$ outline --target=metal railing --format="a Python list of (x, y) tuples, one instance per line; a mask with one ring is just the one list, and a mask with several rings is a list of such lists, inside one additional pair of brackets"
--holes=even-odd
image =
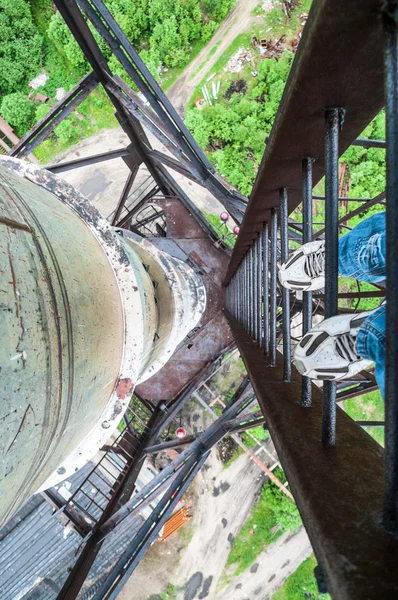
[[(398, 557), (398, 359), (398, 322), (396, 314), (396, 299), (398, 295), (398, 209), (398, 2), (334, 2), (314, 0), (274, 124), (231, 260), (227, 277), (226, 308), (232, 329), (312, 543), (332, 596), (338, 598), (387, 598), (398, 586), (398, 578), (388, 565)], [(312, 327), (315, 302), (320, 299), (324, 318), (339, 314), (338, 259), (338, 241), (340, 228), (372, 205), (385, 203), (387, 219), (387, 337), (385, 411), (385, 453), (366, 433), (335, 404), (344, 397), (343, 381), (323, 381), (323, 392), (292, 368), (292, 314), (302, 313), (302, 336)], [(356, 199), (360, 206), (339, 219), (339, 157), (352, 144), (387, 149), (387, 191), (372, 199)], [(292, 225), (295, 230), (294, 241), (306, 242), (325, 237), (325, 291), (322, 295), (304, 291), (301, 299), (278, 284), (277, 267), (288, 258)], [(383, 83), (385, 87), (387, 141), (356, 139), (383, 106)], [(313, 231), (312, 188), (325, 177), (325, 229)], [(363, 372), (356, 382), (346, 381), (348, 397), (375, 387), (372, 373)], [(293, 224), (289, 216), (302, 203), (302, 224)], [(376, 290), (372, 296), (383, 296), (383, 290)], [(342, 295), (361, 298), (363, 293)]]

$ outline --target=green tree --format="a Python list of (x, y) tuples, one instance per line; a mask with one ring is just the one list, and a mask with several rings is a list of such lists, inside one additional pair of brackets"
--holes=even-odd
[(30, 101), (20, 92), (16, 92), (5, 96), (4, 95), (0, 108), (0, 113), (3, 117), (14, 129), (16, 134), (21, 137), (28, 131), (33, 122), (35, 110), (35, 105)]
[(79, 46), (59, 12), (57, 11), (51, 18), (47, 32), (50, 39), (55, 45), (60, 53), (64, 55), (77, 72), (83, 73), (88, 71), (88, 66), (83, 54)]
[(38, 74), (41, 68), (43, 59), (43, 38), (33, 21), (30, 6), (28, 0), (0, 0), (0, 94), (7, 94), (17, 91), (32, 77)]

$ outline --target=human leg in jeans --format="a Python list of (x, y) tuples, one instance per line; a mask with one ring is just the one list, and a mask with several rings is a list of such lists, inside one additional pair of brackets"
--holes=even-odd
[[(385, 280), (386, 256), (386, 230), (385, 213), (378, 213), (364, 220), (351, 231), (339, 239), (339, 274), (370, 283), (380, 283)], [(356, 350), (361, 357), (372, 360), (376, 364), (375, 374), (381, 392), (384, 399), (385, 373), (385, 341), (386, 319), (386, 306), (382, 305), (368, 316), (359, 329), (356, 340)]]
[[(300, 372), (312, 378), (323, 379), (343, 379), (353, 375), (372, 362), (376, 362), (376, 379), (384, 396), (385, 354), (385, 305), (375, 310), (355, 315), (342, 314), (326, 320), (308, 332), (295, 350), (295, 364)], [(379, 213), (366, 219), (339, 240), (339, 274), (371, 283), (381, 283), (385, 278), (386, 239), (385, 234), (385, 213)], [(324, 242), (316, 241), (305, 245), (294, 253), (281, 267), (279, 277), (282, 285), (291, 289), (314, 290), (324, 286)]]

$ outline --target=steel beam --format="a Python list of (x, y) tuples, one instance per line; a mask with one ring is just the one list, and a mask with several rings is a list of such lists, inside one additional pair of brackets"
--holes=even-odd
[(93, 72), (87, 75), (67, 93), (65, 97), (57, 103), (53, 107), (28, 133), (24, 135), (8, 154), (14, 157), (24, 157), (28, 155), (43, 141), (51, 134), (55, 127), (61, 123), (98, 85), (98, 81)]
[[(342, 410), (337, 408), (337, 446), (331, 447), (321, 444), (320, 433), (322, 418), (322, 393), (315, 385), (312, 390), (313, 404), (312, 409), (301, 406), (301, 386), (296, 383), (288, 384), (282, 382), (282, 357), (278, 355), (276, 369), (267, 369), (267, 359), (255, 346), (239, 324), (230, 318), (230, 325), (267, 423), (280, 460), (286, 475), (318, 561), (326, 577), (327, 588), (332, 597), (347, 600), (378, 600), (382, 598), (395, 598), (398, 594), (398, 580), (395, 576), (398, 557), (398, 542), (382, 525), (384, 479), (383, 449)], [(293, 378), (297, 382), (301, 378), (296, 371)]]
[(116, 226), (121, 213), (124, 207), (134, 182), (139, 169), (139, 165), (137, 163), (134, 168), (129, 173), (124, 185), (119, 201), (112, 219), (112, 225)]
[(112, 160), (129, 155), (132, 151), (127, 148), (122, 148), (110, 151), (86, 157), (60, 163), (52, 164), (46, 166), (45, 169), (53, 173), (58, 174), (70, 170)]
[(227, 283), (238, 266), (247, 247), (262, 228), (264, 221), (269, 221), (271, 208), (278, 205), (278, 189), (289, 187), (289, 215), (301, 202), (301, 163), (303, 157), (310, 156), (316, 160), (313, 167), (313, 185), (317, 184), (325, 174), (324, 137), (324, 112), (327, 107), (343, 106), (346, 110), (344, 127), (340, 135), (339, 156), (343, 153), (357, 138), (384, 105), (383, 35), (379, 4), (373, 0), (334, 0), (318, 0), (313, 2), (309, 14), (265, 151), (235, 247), (226, 278)]

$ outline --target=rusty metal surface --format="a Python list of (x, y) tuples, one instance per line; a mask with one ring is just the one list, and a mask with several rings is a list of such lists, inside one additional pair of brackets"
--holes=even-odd
[(152, 242), (178, 258), (188, 260), (200, 270), (203, 283), (206, 289), (207, 301), (206, 309), (199, 324), (200, 329), (186, 340), (163, 368), (154, 376), (136, 387), (140, 396), (154, 400), (172, 400), (179, 394), (208, 362), (213, 360), (232, 339), (228, 323), (223, 313), (224, 289), (222, 285), (228, 262), (228, 255), (221, 249), (216, 247), (213, 242), (178, 198), (157, 201), (165, 212), (167, 224), (167, 238), (153, 238)]
[[(381, 3), (374, 0), (334, 0), (314, 0), (298, 49), (258, 173), (233, 254), (227, 276), (228, 281), (251, 242), (262, 228), (262, 224), (269, 219), (270, 208), (278, 205), (279, 188), (287, 186), (289, 190), (289, 214), (301, 201), (301, 163), (303, 156), (316, 159), (313, 166), (313, 184), (317, 184), (324, 174), (324, 121), (325, 109), (329, 107), (342, 107), (346, 109), (345, 121), (340, 135), (339, 152), (343, 153), (384, 105), (383, 37), (380, 13)], [(362, 71), (366, 64), (366, 77)]]
[(282, 383), (282, 357), (278, 355), (276, 368), (269, 368), (267, 359), (235, 320), (230, 319), (230, 324), (276, 448), (319, 562), (326, 575), (329, 594), (340, 600), (367, 600), (394, 599), (398, 597), (398, 576), (396, 568), (398, 557), (398, 541), (388, 534), (382, 525), (384, 476), (383, 461), (383, 449), (344, 412), (337, 407), (337, 446), (332, 448), (321, 445), (322, 393), (313, 385), (313, 408), (301, 407), (301, 377), (294, 371), (292, 384)]

